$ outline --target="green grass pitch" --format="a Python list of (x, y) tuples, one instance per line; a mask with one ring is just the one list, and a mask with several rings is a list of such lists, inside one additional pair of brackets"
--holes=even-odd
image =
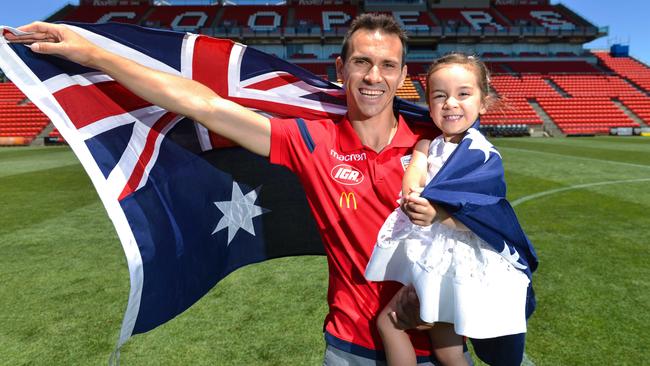
[[(534, 278), (539, 307), (529, 323), (527, 357), (536, 365), (637, 365), (650, 363), (650, 182), (650, 138), (601, 137), (541, 139), (493, 139), (505, 160), (508, 196), (540, 257), (540, 267)], [(90, 181), (69, 148), (0, 148), (0, 365), (104, 365), (115, 345), (128, 295), (128, 272), (121, 245)], [(122, 349), (122, 365), (321, 365), (323, 352), (322, 323), (326, 310), (327, 271), (325, 257), (298, 257), (275, 260), (242, 268), (225, 279), (193, 307), (174, 320), (146, 334), (133, 337)]]

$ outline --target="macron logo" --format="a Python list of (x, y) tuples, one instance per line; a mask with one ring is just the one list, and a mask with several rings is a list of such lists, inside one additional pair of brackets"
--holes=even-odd
[(331, 177), (339, 183), (346, 185), (356, 185), (362, 182), (364, 178), (363, 173), (358, 169), (352, 166), (345, 164), (340, 164), (331, 169)]

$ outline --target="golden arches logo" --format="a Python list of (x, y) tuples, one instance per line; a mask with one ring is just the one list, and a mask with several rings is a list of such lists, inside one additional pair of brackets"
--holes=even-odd
[(345, 201), (345, 207), (349, 209), (350, 207), (351, 209), (351, 201), (352, 203), (352, 207), (355, 211), (357, 208), (357, 203), (356, 198), (354, 192), (342, 192), (339, 199), (339, 205), (342, 209), (344, 206), (344, 199)]

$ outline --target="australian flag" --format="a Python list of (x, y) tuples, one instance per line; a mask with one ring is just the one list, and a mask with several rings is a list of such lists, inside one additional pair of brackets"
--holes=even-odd
[[(182, 116), (178, 116), (139, 98), (106, 75), (56, 57), (35, 54), (23, 45), (8, 43), (0, 36), (0, 68), (52, 121), (78, 157), (93, 183), (115, 227), (127, 258), (131, 285), (127, 307), (118, 342), (119, 347), (133, 335), (146, 332), (170, 320), (193, 304), (229, 273), (244, 265), (282, 256), (324, 253), (316, 228), (310, 215), (304, 194), (296, 178), (282, 167), (273, 166), (265, 159), (248, 152)], [(341, 88), (281, 59), (234, 42), (199, 35), (152, 29), (122, 24), (69, 24), (70, 28), (99, 46), (154, 69), (196, 80), (215, 90), (219, 95), (270, 116), (338, 119), (346, 113), (345, 97)], [(497, 198), (479, 195), (470, 199), (443, 178), (461, 183), (472, 193), (478, 185), (473, 170), (499, 164), (494, 180), (503, 179), (503, 170), (493, 153), (486, 155), (464, 141), (468, 147), (468, 159), (458, 150), (460, 166), (444, 168), (423, 194), (447, 208), (469, 227), (491, 244), (498, 241), (485, 239), (484, 233), (494, 229), (504, 241), (502, 253), (531, 272), (537, 264), (518, 239), (523, 233), (517, 224), (510, 225), (521, 233), (514, 235), (485, 212), (482, 221), (462, 207), (484, 202), (507, 211)], [(412, 123), (431, 123), (427, 109), (396, 98), (394, 109)], [(495, 185), (497, 196), (505, 196), (503, 181)], [(17, 31), (2, 27), (2, 34)], [(484, 347), (487, 356), (495, 346)], [(477, 157), (489, 156), (486, 163)]]
[[(248, 152), (182, 116), (176, 115), (137, 97), (105, 74), (56, 57), (35, 54), (23, 45), (9, 43), (0, 36), (0, 68), (51, 120), (72, 148), (90, 177), (116, 229), (128, 261), (131, 288), (118, 344), (122, 345), (132, 335), (149, 331), (180, 314), (210, 290), (218, 281), (239, 267), (272, 258), (292, 255), (325, 254), (299, 181), (285, 168), (269, 164), (268, 160)], [(341, 88), (281, 59), (234, 42), (193, 34), (151, 29), (122, 24), (93, 24), (67, 23), (70, 28), (99, 46), (154, 69), (196, 80), (210, 87), (223, 97), (270, 116), (336, 120), (346, 113), (345, 95)], [(429, 121), (427, 110), (398, 99), (395, 105), (408, 120)], [(2, 34), (18, 31), (2, 27)]]
[[(533, 246), (521, 227), (512, 207), (506, 199), (506, 186), (503, 166), (500, 154), (494, 147), (478, 130), (479, 120), (468, 130), (458, 146), (440, 170), (423, 190), (422, 196), (444, 207), (447, 211), (495, 249), (516, 268), (526, 273), (530, 280), (526, 304), (526, 318), (534, 312), (536, 304), (532, 283), (532, 274), (538, 266), (538, 260)], [(523, 356), (525, 341), (525, 333), (490, 339), (472, 340), (476, 353), (482, 360), (492, 365), (519, 365)]]

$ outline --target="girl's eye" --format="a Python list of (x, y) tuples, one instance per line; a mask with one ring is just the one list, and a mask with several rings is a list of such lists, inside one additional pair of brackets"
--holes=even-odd
[(435, 94), (437, 95), (432, 95), (434, 96), (431, 98), (436, 99), (444, 98), (445, 96), (441, 94)]

